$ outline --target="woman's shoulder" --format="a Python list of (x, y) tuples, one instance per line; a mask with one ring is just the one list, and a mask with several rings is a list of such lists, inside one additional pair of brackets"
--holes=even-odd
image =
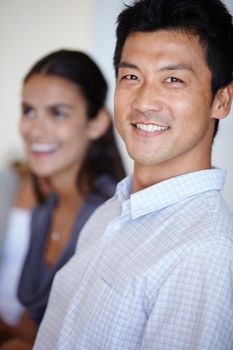
[(47, 197), (43, 203), (37, 203), (33, 210), (33, 215), (39, 215), (41, 212), (42, 214), (44, 213), (52, 211), (52, 210), (55, 206), (57, 201), (57, 195), (55, 193), (51, 193), (51, 194), (47, 196)]
[(0, 172), (0, 207), (4, 206), (8, 208), (8, 207), (12, 205), (12, 201), (13, 202), (17, 191), (19, 187), (21, 182), (21, 178), (20, 177), (14, 170), (6, 168), (7, 169), (2, 169)]
[(108, 175), (100, 175), (96, 180), (93, 187), (93, 194), (97, 194), (102, 200), (102, 202), (103, 202), (112, 197), (115, 193), (117, 182), (114, 178)]
[(9, 167), (10, 168), (4, 168), (0, 170), (0, 186), (6, 186), (6, 184), (10, 184), (17, 183), (20, 181), (20, 177), (18, 173)]

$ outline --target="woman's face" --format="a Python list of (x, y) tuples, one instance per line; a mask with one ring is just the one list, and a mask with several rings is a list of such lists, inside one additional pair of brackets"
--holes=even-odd
[(70, 173), (75, 179), (85, 157), (90, 141), (89, 132), (89, 122), (87, 116), (87, 106), (85, 98), (74, 83), (60, 77), (40, 74), (35, 74), (28, 79), (23, 88), (22, 95), (22, 114), (20, 122), (20, 132), (25, 144), (30, 165), (33, 172), (39, 176), (52, 177), (63, 174), (67, 177)]

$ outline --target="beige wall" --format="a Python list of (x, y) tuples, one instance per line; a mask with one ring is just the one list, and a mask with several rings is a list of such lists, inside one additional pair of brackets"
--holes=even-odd
[(34, 61), (50, 51), (64, 47), (81, 49), (90, 51), (92, 14), (92, 0), (44, 0), (40, 1), (34, 0), (0, 0), (0, 40), (1, 46), (0, 53), (0, 113), (1, 117), (0, 152), (0, 166), (4, 165), (6, 161), (10, 157), (16, 157), (22, 153), (22, 145), (18, 133), (17, 127), (19, 116), (20, 92), (21, 80)]

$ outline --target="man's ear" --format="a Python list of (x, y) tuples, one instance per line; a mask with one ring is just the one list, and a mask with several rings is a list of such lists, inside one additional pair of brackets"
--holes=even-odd
[(94, 118), (89, 120), (88, 123), (88, 131), (89, 139), (92, 141), (96, 140), (105, 134), (105, 133), (108, 129), (112, 121), (111, 122), (111, 117), (108, 111), (104, 108), (102, 108)]
[(224, 119), (229, 114), (231, 107), (233, 96), (233, 83), (231, 83), (226, 86), (218, 90), (214, 98), (214, 100), (212, 106), (212, 118), (215, 119)]

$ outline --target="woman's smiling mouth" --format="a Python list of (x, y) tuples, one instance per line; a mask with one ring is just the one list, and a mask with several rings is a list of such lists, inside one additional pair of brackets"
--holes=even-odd
[(57, 151), (59, 147), (59, 144), (55, 143), (33, 143), (30, 148), (30, 150), (34, 153), (51, 153)]

